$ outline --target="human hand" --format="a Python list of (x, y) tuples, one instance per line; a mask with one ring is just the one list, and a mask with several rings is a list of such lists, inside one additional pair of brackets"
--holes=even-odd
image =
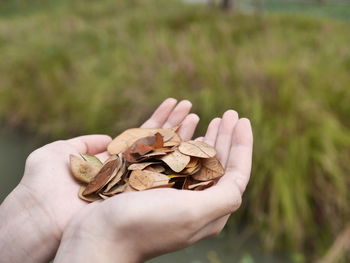
[(156, 256), (186, 247), (204, 238), (218, 234), (223, 228), (230, 214), (238, 209), (241, 203), (241, 198), (250, 177), (253, 139), (250, 123), (247, 119), (238, 119), (237, 113), (233, 111), (227, 111), (221, 119), (217, 118), (210, 123), (205, 137), (200, 139), (214, 146), (217, 151), (217, 156), (226, 170), (225, 175), (219, 180), (217, 184), (203, 191), (194, 191), (170, 189), (155, 189), (139, 192), (126, 193), (112, 197), (107, 200), (90, 204), (78, 214), (74, 218), (66, 229), (55, 260), (56, 263), (67, 262), (141, 262)]
[[(63, 231), (72, 216), (88, 204), (77, 197), (79, 186), (70, 175), (69, 164), (69, 155), (82, 153), (97, 154), (102, 159), (108, 158), (106, 148), (111, 139), (108, 135), (88, 135), (67, 140), (57, 141), (44, 146), (33, 152), (27, 159), (23, 178), (20, 183), (2, 204), (0, 208), (0, 253), (4, 262), (46, 262), (53, 257), (59, 245)], [(199, 120), (198, 116), (194, 114), (188, 114), (191, 108), (191, 102), (183, 101), (178, 104), (175, 99), (167, 99), (159, 106), (150, 119), (141, 126), (147, 128), (165, 128), (182, 124), (183, 127), (192, 127), (185, 130), (180, 126), (179, 135), (191, 137)]]

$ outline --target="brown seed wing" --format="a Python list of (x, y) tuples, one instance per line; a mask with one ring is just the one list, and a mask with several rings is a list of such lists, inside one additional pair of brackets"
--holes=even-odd
[(89, 202), (93, 202), (99, 200), (101, 200), (101, 197), (99, 195), (95, 194), (90, 195), (86, 196), (83, 195), (84, 190), (85, 192), (86, 186), (81, 186), (81, 187), (78, 194), (79, 198), (80, 198), (85, 201)]
[(191, 157), (191, 160), (186, 167), (186, 168), (190, 168), (198, 166), (199, 161), (200, 163), (200, 158), (196, 157)]
[(107, 192), (103, 192), (104, 195), (108, 196), (112, 196), (117, 194), (120, 193), (124, 192), (127, 186), (127, 184), (121, 184), (123, 185), (115, 186), (112, 188)]
[(146, 168), (144, 170), (155, 172), (160, 173), (164, 172), (166, 170), (162, 165), (158, 164), (149, 166)]
[(82, 158), (88, 162), (89, 163), (99, 168), (102, 168), (103, 164), (96, 156), (87, 154), (80, 154)]
[(159, 162), (145, 162), (141, 163), (135, 163), (131, 164), (128, 168), (128, 170), (142, 170), (149, 166), (153, 164), (157, 164)]
[(146, 189), (148, 190), (152, 189), (165, 188), (172, 188), (174, 186), (175, 182), (171, 182), (171, 183), (164, 184), (162, 185), (154, 186), (150, 188)]
[(181, 172), (187, 165), (190, 161), (190, 156), (185, 155), (180, 152), (177, 150), (175, 150), (175, 151), (162, 157), (161, 160), (167, 164), (173, 171), (177, 172)]
[(171, 139), (166, 141), (165, 139), (164, 142), (165, 140), (164, 147), (169, 147), (176, 146), (180, 145), (180, 144), (182, 141), (180, 136), (176, 133), (174, 133), (173, 137)]
[(154, 147), (152, 148), (155, 149), (162, 148), (164, 143), (163, 137), (158, 131), (155, 135), (156, 139), (154, 144), (150, 146)]
[(211, 181), (207, 181), (194, 184), (189, 185), (188, 188), (190, 190), (194, 189), (195, 190), (203, 190), (207, 188), (208, 188), (214, 184), (214, 180), (209, 180)]
[(70, 155), (70, 166), (73, 177), (82, 182), (87, 183), (91, 182), (92, 179), (97, 175), (100, 170), (100, 168), (84, 160), (83, 159), (73, 155)]
[(120, 163), (116, 169), (115, 171), (117, 172), (114, 178), (111, 177), (109, 180), (110, 181), (107, 186), (104, 192), (109, 192), (109, 190), (120, 182), (123, 176), (126, 172), (126, 163), (122, 161), (124, 160), (121, 157), (120, 159)]
[(133, 128), (125, 131), (119, 135), (109, 144), (107, 149), (110, 154), (117, 154), (123, 152), (133, 144), (134, 142), (143, 137), (151, 136), (157, 133), (158, 132), (159, 133), (164, 137), (168, 137), (175, 133), (176, 132), (170, 129), (151, 129), (137, 128)]
[(179, 146), (179, 151), (184, 154), (191, 156), (203, 158), (210, 158), (215, 156), (216, 154), (216, 149), (211, 146), (203, 142), (199, 141), (194, 141), (190, 141), (182, 142)]
[(153, 178), (153, 183), (152, 187), (154, 187), (168, 184), (170, 179), (169, 177), (161, 173), (154, 172), (148, 171), (143, 171), (146, 173), (151, 177)]
[(169, 180), (169, 179), (166, 175), (159, 173), (148, 171), (143, 170), (143, 171), (139, 170), (135, 170), (130, 174), (129, 183), (134, 189), (139, 190), (144, 190), (148, 189), (152, 187), (168, 184)]
[(149, 188), (153, 186), (154, 181), (152, 177), (148, 176), (148, 174), (143, 171), (139, 170), (135, 170), (131, 172), (129, 179), (129, 183), (134, 189), (139, 190), (144, 190)]
[(115, 155), (110, 158), (110, 159), (109, 161), (108, 159), (99, 172), (94, 178), (87, 186), (84, 192), (83, 191), (83, 195), (88, 195), (93, 193), (99, 190), (106, 185), (118, 166), (120, 162), (119, 158)]
[(224, 174), (224, 169), (221, 164), (219, 160), (216, 158), (209, 158), (207, 159), (203, 159), (202, 162), (202, 168), (196, 173), (191, 176), (196, 180), (201, 181), (206, 181), (214, 179), (220, 177)]
[(132, 187), (131, 187), (129, 183), (126, 183), (126, 186), (123, 192), (123, 193), (132, 192), (138, 191)]

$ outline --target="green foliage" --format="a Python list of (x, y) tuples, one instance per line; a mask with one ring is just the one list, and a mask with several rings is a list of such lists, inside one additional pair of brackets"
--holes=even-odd
[(190, 99), (194, 104), (194, 109), (201, 117), (200, 134), (210, 120), (228, 108), (234, 108), (242, 115), (252, 119), (255, 137), (254, 171), (242, 211), (240, 215), (245, 225), (255, 227), (268, 247), (288, 246), (294, 250), (320, 251), (328, 246), (336, 234), (349, 219), (349, 195), (350, 119), (350, 28), (348, 24), (326, 20), (276, 15), (257, 17), (241, 14), (231, 15), (203, 7), (182, 4), (176, 1), (163, 0), (143, 1), (139, 0), (121, 1), (104, 0), (96, 1), (36, 1), (24, 12), (19, 1), (1, 3), (5, 10), (15, 10), (0, 13), (0, 117), (15, 125), (22, 125), (42, 135), (70, 137), (82, 133), (107, 133), (114, 135), (125, 128), (139, 125), (162, 99), (171, 96)]

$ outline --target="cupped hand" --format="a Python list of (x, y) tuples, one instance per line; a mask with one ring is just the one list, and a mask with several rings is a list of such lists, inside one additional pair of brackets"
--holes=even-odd
[[(26, 162), (24, 176), (18, 186), (2, 205), (0, 214), (5, 216), (16, 211), (26, 217), (25, 223), (27, 227), (28, 236), (23, 239), (7, 237), (17, 254), (16, 262), (24, 262), (21, 258), (28, 262), (45, 262), (54, 256), (65, 228), (70, 219), (79, 211), (88, 204), (78, 198), (79, 184), (72, 178), (69, 168), (69, 155), (82, 153), (93, 154), (98, 154), (100, 158), (105, 159), (109, 157), (106, 148), (111, 139), (108, 135), (88, 135), (66, 140), (57, 141), (44, 146), (31, 153)], [(182, 101), (177, 104), (176, 99), (167, 99), (159, 106), (150, 118), (141, 126), (145, 128), (155, 128), (176, 126), (181, 124), (179, 132), (184, 138), (192, 136), (199, 119), (197, 115), (189, 114), (192, 104), (188, 101)], [(10, 226), (15, 227), (19, 222), (8, 220), (3, 223), (0, 232), (0, 237), (7, 235), (5, 228)], [(37, 243), (45, 243), (45, 249), (37, 249), (37, 251), (30, 251), (33, 246), (37, 247)], [(0, 252), (7, 250), (4, 242), (0, 248)], [(18, 248), (14, 242), (19, 246), (26, 241), (26, 238), (30, 239), (23, 246)], [(186, 130), (182, 127), (191, 127)]]
[[(249, 180), (251, 168), (253, 138), (250, 123), (247, 119), (238, 119), (238, 115), (235, 111), (229, 110), (220, 118), (214, 119), (208, 127), (205, 137), (199, 139), (215, 146), (219, 160), (225, 168), (225, 175), (212, 187), (202, 191), (194, 191), (170, 189), (156, 189), (139, 192), (124, 193), (113, 197), (101, 202), (92, 203), (78, 214), (70, 223), (65, 232), (55, 262), (92, 262), (96, 261), (107, 262), (141, 262), (150, 258), (186, 247), (204, 238), (218, 234), (223, 228), (230, 214), (237, 210), (241, 203), (242, 195)], [(183, 132), (189, 135), (184, 139), (189, 139), (192, 133), (193, 126), (183, 126)]]

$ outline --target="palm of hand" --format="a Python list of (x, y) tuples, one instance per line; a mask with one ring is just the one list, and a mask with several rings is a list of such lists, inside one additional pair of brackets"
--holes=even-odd
[[(80, 187), (78, 183), (71, 177), (69, 166), (69, 155), (82, 153), (95, 154), (102, 160), (108, 159), (108, 154), (105, 150), (111, 138), (105, 135), (89, 135), (79, 137), (64, 141), (58, 141), (47, 145), (33, 152), (27, 159), (25, 172), (20, 184), (21, 189), (28, 193), (30, 198), (34, 199), (42, 208), (48, 219), (52, 221), (52, 226), (57, 228), (53, 232), (57, 234), (57, 239), (59, 240), (65, 227), (72, 216), (88, 204), (80, 199), (77, 194)], [(190, 102), (186, 101), (182, 101), (176, 106), (176, 100), (172, 99), (166, 99), (153, 114), (151, 118), (142, 125), (143, 128), (167, 128), (181, 124), (183, 124), (178, 133), (185, 138), (191, 138), (199, 119), (195, 114), (188, 114), (192, 106)]]
[[(89, 226), (86, 230), (88, 236), (102, 236), (104, 242), (115, 244), (118, 236), (125, 240), (124, 236), (128, 236), (125, 246), (140, 254), (134, 255), (136, 262), (185, 247), (203, 238), (218, 234), (224, 227), (230, 214), (236, 210), (241, 205), (241, 198), (249, 179), (251, 167), (252, 149), (252, 134), (249, 121), (245, 119), (238, 119), (237, 113), (233, 111), (227, 111), (221, 119), (214, 119), (210, 124), (204, 138), (197, 138), (216, 147), (217, 156), (224, 167), (226, 172), (216, 185), (203, 191), (193, 191), (170, 189), (156, 189), (119, 195), (97, 204), (93, 204), (78, 215), (75, 223), (87, 222)], [(182, 127), (186, 129), (187, 125)]]

